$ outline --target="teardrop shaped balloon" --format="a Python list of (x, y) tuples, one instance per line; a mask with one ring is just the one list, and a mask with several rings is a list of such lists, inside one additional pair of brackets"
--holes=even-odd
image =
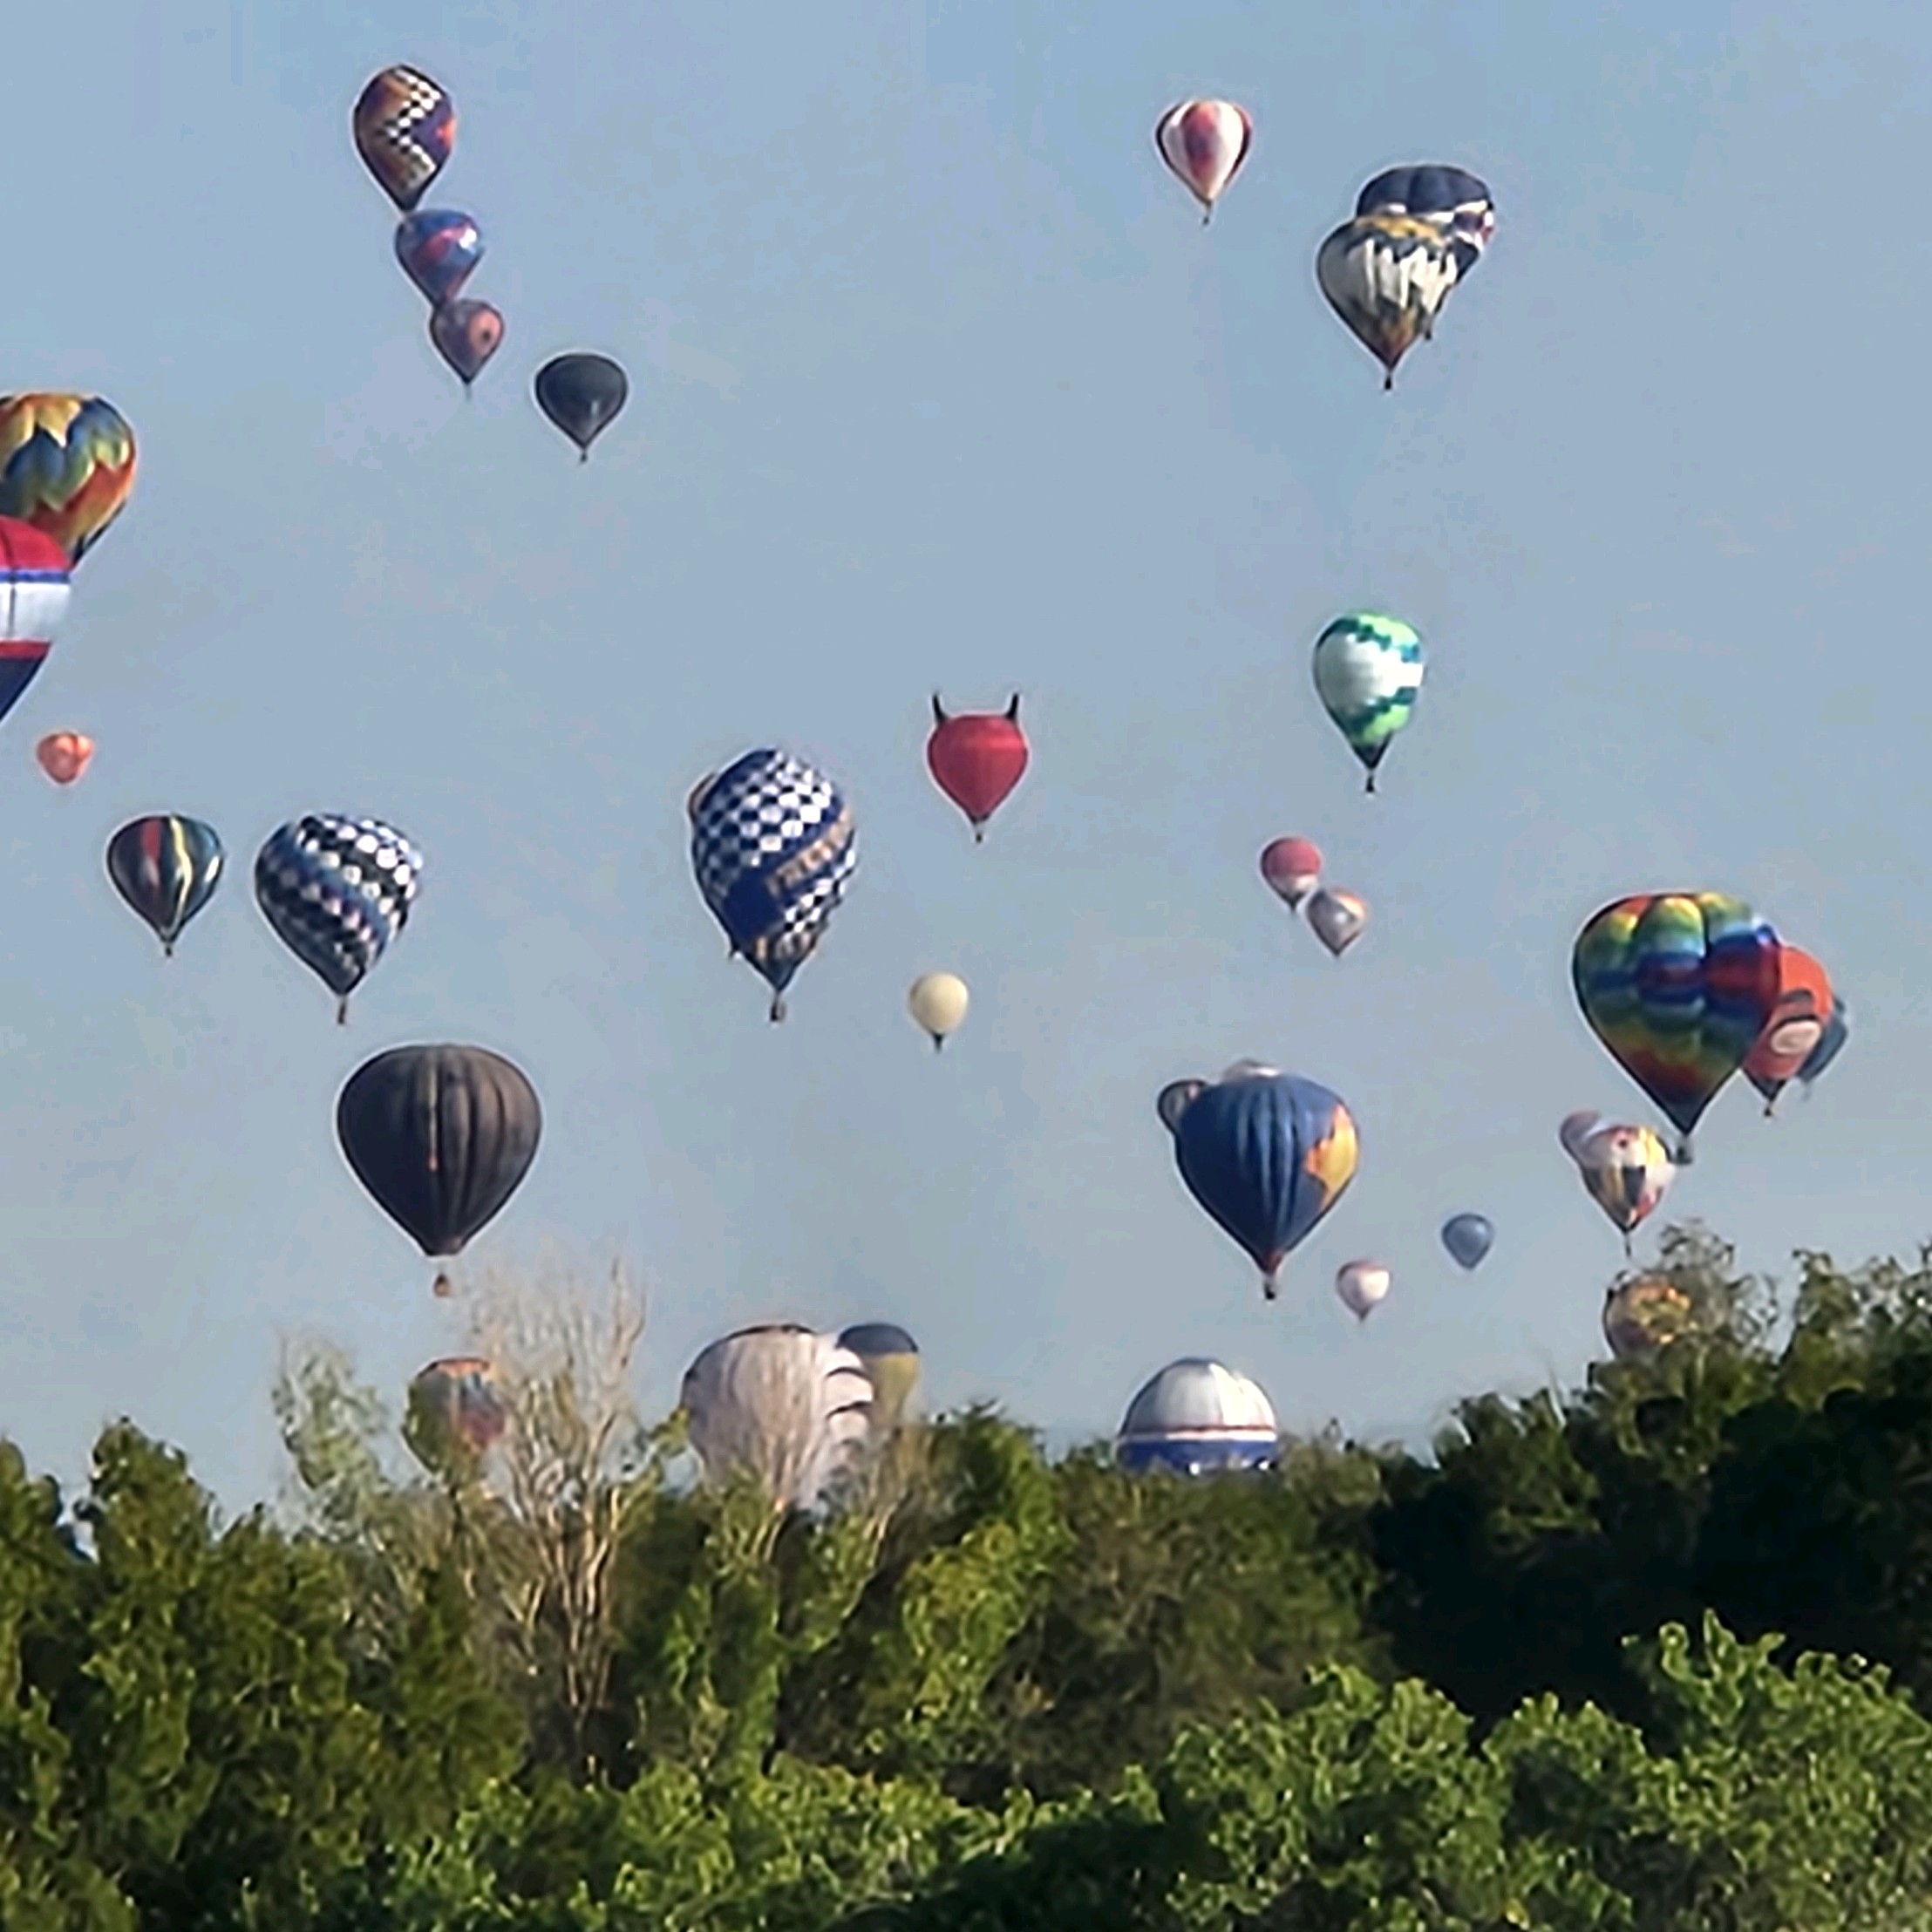
[(1390, 1269), (1368, 1260), (1355, 1260), (1343, 1266), (1337, 1274), (1336, 1289), (1338, 1298), (1362, 1323), (1387, 1296), (1392, 1282)]
[(1354, 1121), (1341, 1098), (1316, 1084), (1251, 1064), (1239, 1064), (1180, 1107), (1172, 1130), (1179, 1173), (1201, 1207), (1248, 1253), (1262, 1271), (1266, 1298), (1276, 1298), (1277, 1273), (1286, 1258), (1339, 1201), (1357, 1171), (1358, 1140)]
[(1579, 1110), (1565, 1117), (1559, 1128), (1559, 1141), (1573, 1160), (1580, 1160), (1582, 1146), (1597, 1128), (1608, 1124), (1602, 1113), (1591, 1110)]
[(1365, 928), (1368, 915), (1366, 905), (1357, 895), (1323, 887), (1309, 900), (1306, 915), (1311, 928), (1332, 956), (1338, 957), (1359, 937)]
[(1573, 950), (1573, 984), (1585, 1019), (1611, 1055), (1683, 1134), (1678, 1161), (1690, 1160), (1690, 1136), (1711, 1099), (1743, 1064), (1770, 1020), (1778, 997), (1779, 941), (1743, 901), (1725, 894), (1688, 892), (1629, 896), (1603, 908), (1582, 929)]
[(1745, 1075), (1767, 1103), (1764, 1112), (1770, 1118), (1782, 1088), (1799, 1075), (1823, 1040), (1835, 1008), (1835, 999), (1827, 971), (1811, 955), (1797, 947), (1781, 943), (1779, 949), (1779, 990), (1772, 1017), (1743, 1064)]
[(402, 213), (412, 210), (450, 159), (455, 139), (456, 117), (452, 101), (439, 84), (412, 67), (398, 65), (383, 70), (368, 83), (352, 111), (352, 134), (357, 151), (375, 180)]
[(168, 957), (186, 925), (210, 901), (222, 874), (226, 856), (214, 828), (197, 820), (171, 813), (139, 818), (121, 827), (108, 842), (105, 857), (109, 878), (123, 900), (154, 931)]
[(1417, 343), (1430, 337), (1443, 306), (1456, 286), (1460, 271), (1458, 255), (1448, 236), (1433, 223), (1403, 214), (1357, 216), (1332, 232), (1322, 244), (1316, 256), (1316, 279), (1322, 292), (1341, 319), (1384, 369), (1384, 391), (1392, 391), (1397, 366)]
[(619, 364), (600, 354), (580, 352), (559, 356), (545, 364), (534, 378), (534, 391), (537, 403), (548, 418), (580, 449), (580, 460), (587, 463), (590, 446), (624, 407), (629, 393), (628, 376)]
[(1442, 1244), (1458, 1264), (1466, 1270), (1473, 1270), (1486, 1258), (1494, 1242), (1493, 1226), (1483, 1214), (1464, 1212), (1449, 1218), (1441, 1229)]
[(468, 214), (449, 209), (429, 209), (406, 214), (398, 227), (393, 242), (397, 260), (421, 294), (433, 306), (455, 298), (480, 261), (486, 249), (477, 224)]
[(1252, 142), (1252, 120), (1245, 110), (1235, 104), (1221, 100), (1195, 99), (1176, 104), (1161, 117), (1155, 128), (1155, 145), (1164, 161), (1203, 208), (1202, 226), (1209, 222), (1214, 203), (1231, 183), (1245, 159)]
[(1583, 1142), (1575, 1160), (1586, 1190), (1626, 1238), (1660, 1206), (1675, 1176), (1675, 1166), (1662, 1138), (1648, 1127), (1627, 1124), (1600, 1126)]
[(1276, 839), (1264, 847), (1260, 857), (1260, 871), (1269, 888), (1291, 908), (1296, 908), (1319, 882), (1323, 861), (1318, 847), (1306, 839), (1291, 836)]
[(975, 831), (976, 842), (983, 842), (986, 823), (1017, 787), (1028, 766), (1031, 748), (1019, 723), (1020, 697), (1016, 692), (1004, 713), (964, 713), (948, 716), (936, 692), (931, 700), (935, 724), (927, 745), (928, 767), (942, 792), (966, 814)]
[(1365, 791), (1375, 792), (1377, 771), (1395, 736), (1410, 721), (1424, 674), (1424, 652), (1418, 633), (1401, 619), (1376, 613), (1353, 611), (1334, 620), (1317, 638), (1313, 651), (1313, 677), (1319, 698), (1367, 772)]
[(56, 785), (69, 786), (85, 772), (95, 750), (94, 742), (86, 735), (70, 731), (57, 731), (42, 737), (36, 747), (36, 759), (45, 773)]
[(963, 1024), (969, 1010), (969, 992), (964, 982), (950, 973), (938, 972), (923, 975), (914, 983), (908, 995), (908, 1007), (915, 1023), (931, 1037), (935, 1052), (942, 1048), (946, 1039)]
[(31, 525), (59, 547), (69, 564), (77, 565), (123, 511), (131, 494), (138, 463), (133, 429), (112, 405), (100, 398), (69, 393), (30, 392), (0, 398), (0, 515)]
[(442, 303), (431, 312), (428, 326), (431, 341), (447, 364), (459, 376), (466, 392), (502, 343), (505, 326), (501, 313), (487, 302), (465, 298)]

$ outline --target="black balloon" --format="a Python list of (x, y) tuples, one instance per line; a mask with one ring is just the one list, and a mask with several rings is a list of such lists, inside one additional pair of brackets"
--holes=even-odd
[(376, 1201), (432, 1258), (453, 1255), (502, 1209), (526, 1175), (534, 1158), (542, 1126), (540, 1102), (527, 1078), (513, 1063), (486, 1049), (445, 1044), (398, 1047), (377, 1055), (357, 1070), (341, 1092), (336, 1113), (339, 1142), (350, 1166)]
[(629, 384), (624, 370), (612, 359), (595, 353), (570, 353), (551, 359), (534, 378), (534, 398), (548, 418), (580, 448), (580, 460), (588, 461), (590, 445), (619, 413), (628, 399)]

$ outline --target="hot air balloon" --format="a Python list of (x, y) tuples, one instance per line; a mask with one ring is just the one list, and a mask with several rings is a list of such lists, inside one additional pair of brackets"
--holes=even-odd
[(1458, 255), (1447, 235), (1434, 223), (1402, 214), (1358, 216), (1333, 231), (1322, 244), (1316, 257), (1317, 285), (1340, 317), (1384, 369), (1384, 391), (1392, 391), (1397, 366), (1416, 343), (1431, 336), (1440, 310), (1456, 284), (1459, 271)]
[(919, 1382), (921, 1356), (915, 1341), (906, 1330), (890, 1323), (864, 1323), (849, 1327), (838, 1335), (838, 1345), (858, 1357), (871, 1386), (870, 1422), (874, 1437), (889, 1434), (899, 1425)]
[(401, 212), (412, 211), (452, 155), (456, 133), (456, 115), (450, 98), (436, 82), (412, 67), (396, 65), (377, 74), (359, 96), (351, 116), (355, 147), (373, 177)]
[(1596, 1128), (1583, 1140), (1575, 1159), (1587, 1190), (1623, 1235), (1628, 1251), (1629, 1235), (1659, 1207), (1675, 1175), (1670, 1152), (1660, 1137), (1646, 1126), (1612, 1124)]
[(462, 1357), (439, 1359), (428, 1364), (411, 1381), (404, 1439), (419, 1461), (433, 1474), (468, 1474), (507, 1431), (510, 1418), (493, 1365), (486, 1358)]
[(538, 371), (533, 389), (541, 411), (580, 449), (580, 462), (588, 462), (590, 446), (624, 407), (629, 395), (628, 376), (616, 361), (595, 353), (571, 353), (554, 357)]
[(684, 1378), (680, 1402), (688, 1414), (690, 1439), (710, 1482), (720, 1484), (740, 1473), (752, 1476), (776, 1510), (810, 1509), (820, 1502), (870, 1434), (874, 1391), (859, 1357), (833, 1337), (796, 1324), (766, 1324), (741, 1330), (711, 1344), (697, 1357)]
[(1212, 1360), (1187, 1357), (1167, 1365), (1139, 1390), (1127, 1408), (1114, 1445), (1117, 1462), (1135, 1476), (1160, 1471), (1191, 1477), (1219, 1473), (1268, 1470), (1276, 1465), (1280, 1452), (1280, 1431), (1269, 1398), (1254, 1381)]
[(126, 507), (133, 485), (138, 459), (133, 434), (124, 417), (105, 399), (76, 394), (33, 392), (0, 398), (0, 515), (29, 524), (61, 548), (65, 561), (76, 566)]
[(1582, 1146), (1597, 1128), (1607, 1124), (1603, 1114), (1591, 1110), (1580, 1110), (1565, 1117), (1559, 1128), (1559, 1138), (1563, 1149), (1575, 1160), (1580, 1160)]
[(1359, 937), (1365, 928), (1368, 914), (1365, 903), (1358, 895), (1338, 889), (1322, 888), (1309, 900), (1306, 915), (1310, 926), (1333, 956), (1339, 957)]
[(432, 310), (427, 326), (433, 346), (461, 380), (466, 394), (502, 343), (505, 325), (501, 313), (488, 303), (467, 298), (442, 303)]
[(1810, 1087), (1836, 1058), (1848, 1041), (1848, 1011), (1843, 1001), (1834, 996), (1833, 1015), (1819, 1044), (1797, 1077), (1808, 1095)]
[(969, 993), (964, 982), (950, 973), (938, 972), (923, 975), (912, 984), (908, 999), (908, 1009), (915, 1023), (931, 1037), (935, 1052), (942, 1048), (946, 1038), (962, 1024), (969, 1009)]
[(26, 522), (0, 516), (0, 718), (10, 711), (42, 668), (71, 600), (71, 573), (67, 558), (56, 541)]
[(1837, 1004), (1827, 972), (1812, 956), (1793, 945), (1780, 943), (1778, 953), (1779, 989), (1772, 1016), (1742, 1065), (1746, 1078), (1765, 1100), (1765, 1116), (1772, 1117), (1778, 1095), (1790, 1080), (1798, 1077), (1822, 1042)]
[(1573, 983), (1584, 1017), (1616, 1060), (1684, 1136), (1677, 1158), (1681, 1165), (1690, 1160), (1690, 1134), (1713, 1097), (1742, 1065), (1771, 1019), (1779, 991), (1779, 940), (1742, 900), (1707, 892), (1634, 895), (1601, 909), (1581, 931), (1573, 951)]
[(1253, 1258), (1262, 1275), (1264, 1296), (1276, 1298), (1277, 1273), (1286, 1258), (1337, 1203), (1357, 1172), (1358, 1144), (1354, 1120), (1340, 1099), (1324, 1087), (1251, 1062), (1239, 1062), (1177, 1108), (1171, 1127), (1179, 1172), (1199, 1204)]
[(258, 905), (279, 938), (337, 996), (337, 1024), (345, 1024), (349, 998), (406, 924), (419, 884), (423, 859), (400, 832), (379, 820), (323, 813), (309, 815), (280, 827), (262, 847), (255, 862), (255, 881)]
[(1335, 1293), (1358, 1321), (1363, 1323), (1386, 1296), (1391, 1285), (1391, 1273), (1386, 1267), (1362, 1258), (1345, 1264), (1337, 1271)]
[(1482, 1214), (1466, 1212), (1449, 1217), (1440, 1231), (1444, 1247), (1459, 1265), (1466, 1270), (1473, 1270), (1486, 1257), (1493, 1244), (1494, 1234), (1493, 1224)]
[(1666, 1279), (1654, 1277), (1641, 1277), (1608, 1290), (1602, 1319), (1606, 1341), (1619, 1361), (1646, 1357), (1692, 1334), (1696, 1315), (1690, 1296)]
[(84, 734), (69, 731), (58, 731), (43, 736), (36, 746), (36, 758), (45, 774), (56, 784), (64, 786), (72, 784), (83, 775), (92, 760), (95, 747), (93, 740)]
[(701, 783), (688, 799), (693, 867), (701, 895), (730, 939), (732, 955), (744, 956), (773, 990), (771, 1019), (781, 1022), (786, 1010), (783, 994), (798, 970), (818, 947), (856, 866), (855, 831), (850, 808), (832, 780), (781, 751), (767, 748), (747, 752), (723, 772)]
[(1418, 633), (1400, 618), (1356, 611), (1335, 619), (1317, 638), (1313, 653), (1313, 676), (1318, 697), (1367, 772), (1365, 791), (1375, 792), (1377, 770), (1395, 736), (1410, 720), (1424, 675), (1423, 647)]
[(192, 818), (171, 814), (140, 817), (119, 828), (105, 848), (109, 878), (121, 897), (159, 937), (167, 957), (187, 925), (211, 899), (221, 876), (225, 854), (214, 827)]
[(1162, 1089), (1156, 1100), (1156, 1113), (1171, 1134), (1175, 1131), (1181, 1114), (1195, 1097), (1203, 1091), (1208, 1083), (1198, 1079), (1187, 1079), (1170, 1083)]
[(1323, 861), (1319, 849), (1309, 840), (1293, 836), (1276, 839), (1262, 850), (1260, 860), (1261, 874), (1272, 890), (1293, 910), (1318, 884)]
[(1359, 194), (1355, 211), (1357, 218), (1382, 215), (1406, 216), (1428, 222), (1444, 235), (1457, 262), (1458, 284), (1468, 276), (1494, 233), (1495, 222), (1493, 202), (1487, 185), (1465, 169), (1439, 163), (1392, 167), (1372, 179)]
[(1252, 122), (1247, 112), (1233, 103), (1217, 100), (1187, 100), (1169, 109), (1157, 123), (1154, 138), (1160, 157), (1202, 207), (1202, 226), (1209, 224), (1214, 205), (1238, 173), (1252, 142)]
[(473, 217), (456, 210), (421, 210), (405, 215), (396, 229), (394, 248), (398, 263), (432, 308), (456, 297), (482, 258), (486, 248)]
[(390, 1049), (364, 1062), (341, 1090), (337, 1108), (337, 1140), (352, 1171), (379, 1207), (432, 1258), (454, 1257), (506, 1206), (534, 1162), (541, 1131), (541, 1105), (527, 1076), (508, 1059), (480, 1047), (426, 1044)]
[(1016, 692), (1005, 713), (964, 713), (949, 718), (936, 692), (931, 700), (935, 725), (927, 745), (928, 766), (940, 788), (966, 815), (974, 829), (976, 842), (983, 842), (985, 824), (1018, 785), (1029, 764), (1029, 745), (1018, 721), (1020, 697)]

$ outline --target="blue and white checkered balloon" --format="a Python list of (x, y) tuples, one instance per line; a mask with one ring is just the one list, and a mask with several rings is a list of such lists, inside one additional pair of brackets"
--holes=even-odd
[(772, 1020), (784, 1018), (783, 991), (818, 945), (856, 864), (854, 827), (849, 808), (833, 782), (796, 759), (772, 748), (753, 751), (697, 787), (688, 804), (692, 825), (692, 862), (700, 892), (731, 941), (733, 956), (742, 955), (773, 990)]
[(278, 829), (262, 847), (255, 867), (255, 895), (262, 910), (278, 937), (338, 996), (338, 1021), (346, 1020), (347, 1000), (404, 927), (418, 888), (423, 860), (402, 833), (379, 820), (312, 813)]

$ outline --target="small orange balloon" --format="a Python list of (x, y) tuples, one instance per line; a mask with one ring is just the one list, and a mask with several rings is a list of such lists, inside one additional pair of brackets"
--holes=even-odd
[(70, 785), (85, 773), (95, 750), (93, 740), (83, 734), (61, 731), (44, 737), (36, 747), (36, 756), (44, 771), (57, 785)]

